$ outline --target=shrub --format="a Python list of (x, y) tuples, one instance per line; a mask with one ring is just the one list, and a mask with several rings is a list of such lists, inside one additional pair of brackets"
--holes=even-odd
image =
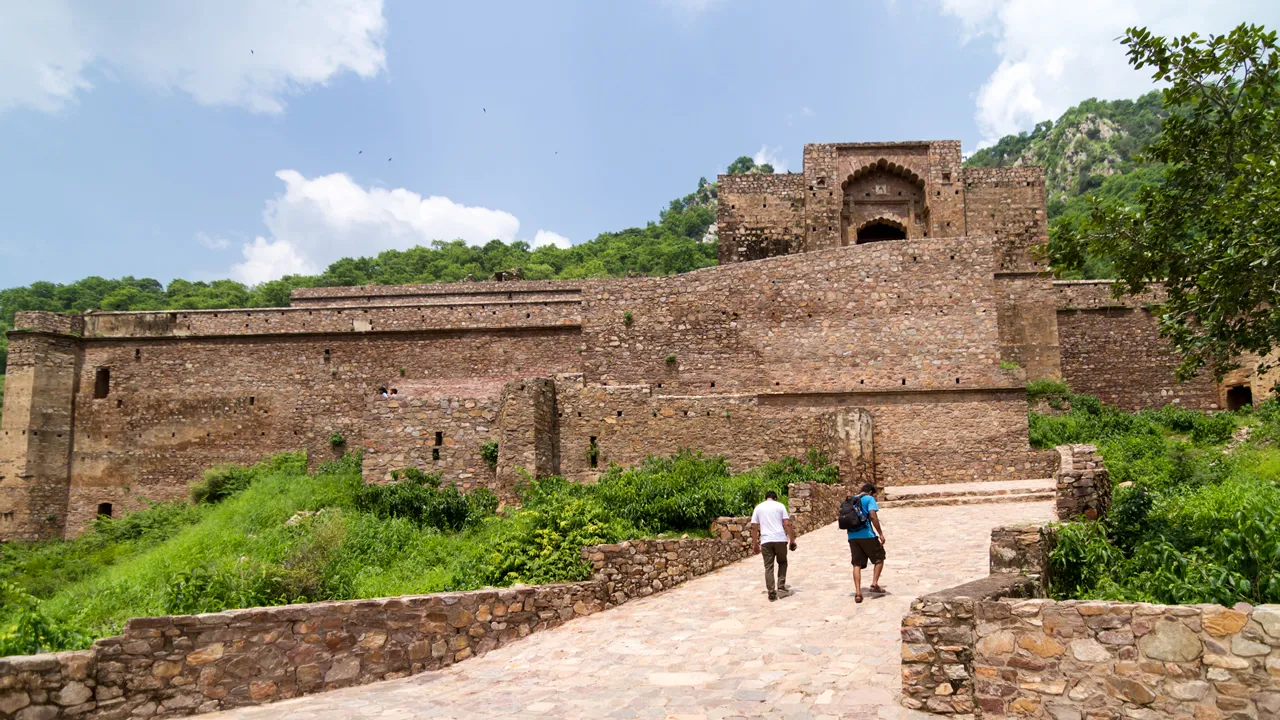
[(400, 480), (389, 484), (364, 484), (356, 491), (355, 508), (382, 518), (404, 518), (420, 526), (456, 532), (494, 512), (497, 506), (497, 498), (488, 489), (478, 489), (466, 496), (453, 484), (441, 488), (441, 475), (437, 473), (424, 473), (414, 468), (407, 468), (392, 475)]
[(1070, 395), (1070, 389), (1064, 381), (1053, 379), (1042, 379), (1028, 383), (1026, 389), (1029, 400), (1034, 401), (1040, 398), (1063, 397)]
[(489, 440), (481, 444), (480, 448), (481, 456), (491, 470), (495, 470), (497, 466), (499, 457), (499, 443), (495, 440)]
[[(687, 453), (655, 460), (618, 484), (582, 485), (558, 477), (527, 480), (520, 488), (524, 506), (496, 514), (498, 499), (487, 490), (463, 494), (437, 476), (410, 467), (397, 471), (393, 485), (366, 485), (361, 478), (359, 451), (322, 464), (314, 476), (305, 475), (303, 455), (284, 456), (255, 466), (248, 486), (216, 503), (159, 505), (115, 519), (97, 521), (91, 531), (75, 540), (8, 544), (0, 558), (0, 579), (18, 589), (0, 598), (0, 652), (26, 652), (83, 648), (94, 638), (117, 633), (129, 617), (216, 611), (239, 607), (473, 589), (496, 585), (566, 581), (590, 578), (591, 568), (581, 558), (581, 546), (670, 533), (706, 534), (709, 516), (747, 513), (768, 488), (784, 494), (789, 482), (834, 480), (835, 472), (817, 452), (804, 461), (787, 459), (733, 476), (722, 459)], [(654, 503), (654, 508), (615, 505), (615, 499), (637, 504)], [(614, 467), (605, 475), (623, 477), (624, 471)], [(662, 523), (694, 523), (684, 528)], [(631, 515), (647, 523), (639, 528)]]
[(191, 492), (193, 501), (198, 504), (211, 504), (216, 503), (241, 492), (258, 479), (267, 475), (279, 473), (294, 474), (306, 474), (306, 454), (300, 452), (279, 454), (252, 466), (218, 465), (205, 471), (203, 480), (192, 485)]
[(1192, 441), (1201, 444), (1219, 444), (1227, 441), (1232, 435), (1236, 427), (1235, 419), (1232, 414), (1223, 412), (1210, 415), (1197, 415), (1193, 421), (1191, 432)]
[(633, 326), (634, 318), (632, 312), (626, 310), (623, 315), (624, 326), (629, 327)]
[(49, 618), (38, 608), (38, 600), (18, 586), (4, 581), (0, 586), (0, 606), (6, 610), (6, 623), (0, 630), (0, 655), (31, 655), (71, 648), (87, 646), (92, 639), (89, 635), (73, 625)]
[(341, 432), (334, 432), (330, 435), (328, 440), (331, 447), (336, 448), (342, 447), (346, 445), (346, 438)]
[(1171, 407), (1129, 414), (1097, 404), (1077, 404), (1074, 399), (1072, 412), (1055, 418), (1031, 417), (1036, 442), (1097, 442), (1116, 486), (1111, 513), (1100, 523), (1069, 523), (1059, 527), (1058, 542), (1051, 555), (1052, 594), (1056, 597), (1095, 598), (1162, 603), (1259, 603), (1280, 601), (1280, 452), (1266, 440), (1268, 412), (1276, 412), (1264, 405), (1254, 413), (1253, 441), (1225, 455), (1220, 446), (1248, 414), (1225, 412), (1209, 414)]

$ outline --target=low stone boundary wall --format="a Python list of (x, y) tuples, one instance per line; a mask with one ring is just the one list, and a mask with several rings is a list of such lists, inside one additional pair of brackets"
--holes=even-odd
[(902, 625), (902, 703), (908, 707), (944, 714), (1085, 720), (1129, 718), (1136, 720), (1280, 720), (1280, 605), (1222, 607), (1216, 605), (1168, 606), (1138, 603), (1042, 600), (1051, 535), (1046, 526), (1023, 525), (993, 529), (990, 577), (915, 600)]
[[(712, 525), (712, 538), (634, 541), (583, 548), (582, 554), (593, 566), (594, 580), (578, 583), (235, 610), (213, 614), (132, 619), (121, 636), (98, 640), (89, 650), (32, 656), (0, 657), (0, 720), (53, 720), (63, 718), (175, 717), (257, 704), (438, 669), (581, 616), (661, 591), (750, 555), (749, 518), (720, 518)], [(790, 485), (788, 493), (797, 534), (833, 522), (842, 499), (853, 492), (848, 486), (801, 483)]]
[(257, 704), (441, 668), (605, 607), (607, 599), (599, 582), (582, 583), (236, 610), (213, 614), (129, 620), (121, 636), (98, 640), (90, 650), (32, 656), (0, 658), (0, 719), (47, 720), (62, 718), (174, 717)]
[(1176, 718), (1256, 718), (1270, 720), (1280, 717), (1280, 606), (1232, 609), (1216, 606), (1166, 606), (1135, 603), (1032, 600), (1000, 600), (977, 603), (972, 669), (978, 706), (984, 715), (1013, 715), (1071, 720), (1083, 717)]
[(1056, 483), (1056, 511), (1058, 519), (1069, 520), (1082, 516), (1093, 521), (1102, 517), (1109, 511), (1111, 503), (1111, 483), (1108, 472), (1095, 445), (1064, 445), (1056, 448), (1059, 456), (1058, 468), (1054, 476)]

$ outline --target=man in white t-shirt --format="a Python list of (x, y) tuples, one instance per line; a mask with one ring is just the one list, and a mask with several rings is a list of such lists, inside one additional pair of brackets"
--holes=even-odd
[[(756, 506), (751, 516), (750, 525), (753, 554), (758, 552), (762, 554), (765, 570), (765, 580), (769, 600), (774, 601), (778, 599), (777, 591), (790, 592), (786, 582), (788, 548), (794, 551), (797, 547), (789, 514), (785, 505), (778, 502), (776, 491), (767, 491), (765, 501)], [(777, 585), (775, 589), (774, 567), (775, 559), (777, 563)]]

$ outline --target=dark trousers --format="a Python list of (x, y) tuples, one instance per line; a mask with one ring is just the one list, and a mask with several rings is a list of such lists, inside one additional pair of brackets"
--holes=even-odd
[(765, 573), (765, 581), (768, 592), (772, 594), (776, 592), (774, 573), (774, 564), (776, 559), (777, 567), (777, 586), (786, 586), (788, 542), (770, 542), (761, 544), (761, 551), (764, 563)]

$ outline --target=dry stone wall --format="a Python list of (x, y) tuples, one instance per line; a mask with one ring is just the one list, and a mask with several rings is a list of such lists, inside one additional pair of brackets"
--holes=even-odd
[(89, 651), (0, 659), (0, 719), (174, 717), (271, 702), (301, 695), (439, 669), (603, 608), (606, 601), (598, 582), (237, 610), (207, 615), (135, 619), (128, 622), (122, 635), (98, 641)]
[(1227, 718), (1270, 720), (1280, 717), (1280, 606), (1239, 604), (1231, 609), (1215, 605), (1169, 606), (1139, 603), (1042, 600), (1052, 536), (1049, 526), (1024, 525), (993, 529), (990, 577), (917, 599), (903, 621), (902, 671), (903, 705), (936, 713), (983, 717), (1051, 718), (1055, 720), (1163, 720), (1223, 720)]
[(1106, 515), (1111, 505), (1112, 490), (1110, 476), (1095, 445), (1061, 445), (1056, 449), (1060, 457), (1058, 469), (1055, 474), (1056, 488), (1056, 514), (1060, 520), (1069, 520), (1081, 517), (1094, 521)]

